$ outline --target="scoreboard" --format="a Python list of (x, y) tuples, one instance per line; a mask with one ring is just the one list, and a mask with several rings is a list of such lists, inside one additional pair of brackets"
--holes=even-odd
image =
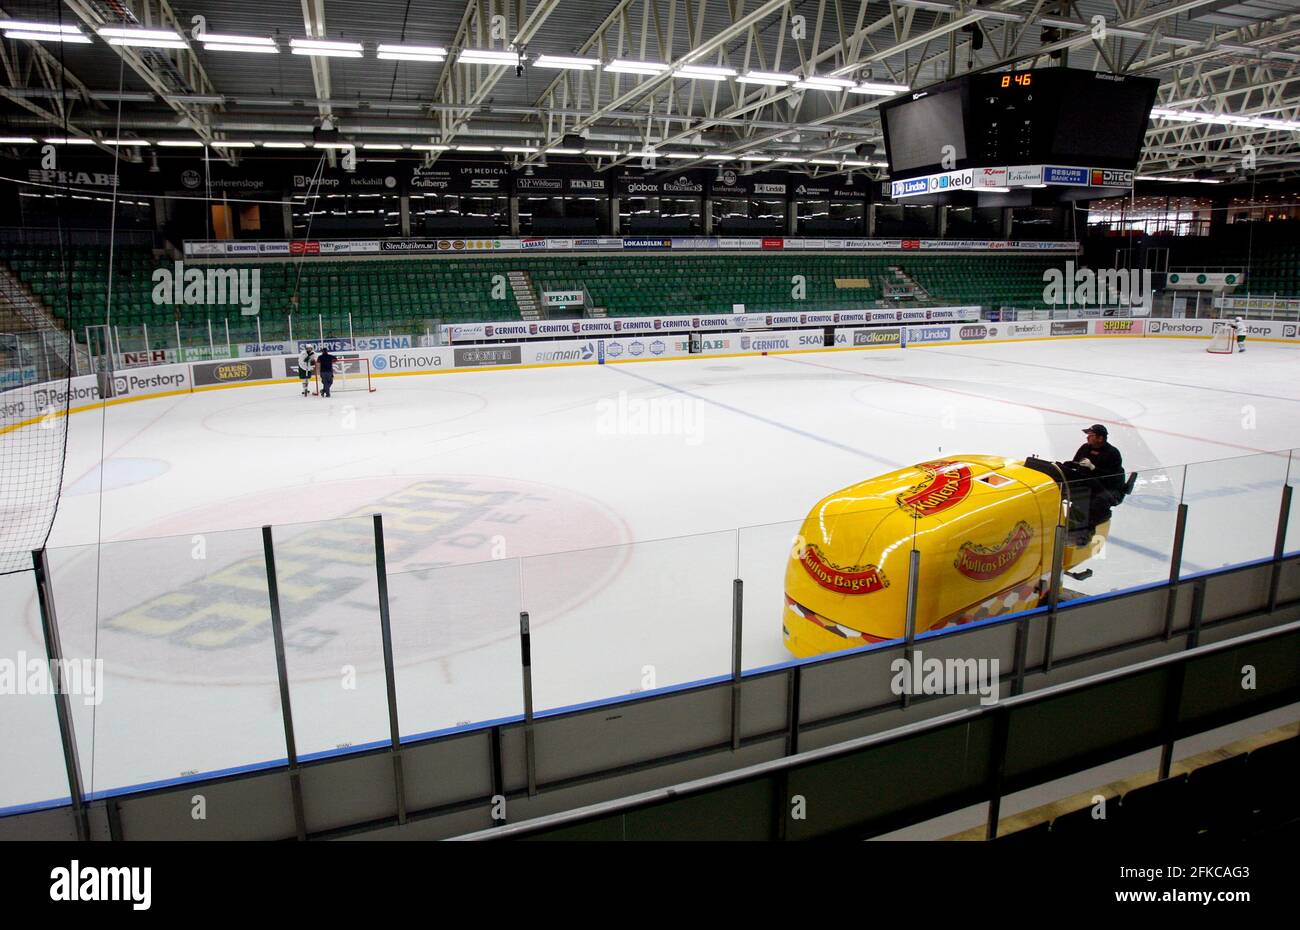
[(1137, 164), (1159, 81), (1155, 79), (1066, 68), (1046, 68), (1027, 71), (972, 74), (899, 97), (881, 106), (891, 179), (903, 179), (942, 170), (1037, 164), (1085, 165), (1091, 168), (1132, 170)]

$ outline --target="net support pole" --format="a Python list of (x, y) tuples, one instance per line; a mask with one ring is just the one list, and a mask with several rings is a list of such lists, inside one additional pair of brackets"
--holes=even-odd
[(147, 322), (142, 324), (144, 344), (144, 350), (147, 355), (151, 350), (151, 346)]
[(178, 319), (174, 321), (175, 328), (176, 344), (177, 351), (179, 356), (179, 360), (186, 361), (185, 356), (184, 349), (182, 345), (181, 336), (179, 326), (179, 321)]
[(348, 315), (348, 332), (350, 345), (355, 348), (355, 342), (354, 338), (352, 313), (349, 310)]
[(537, 795), (536, 775), (533, 688), (531, 658), (531, 638), (528, 611), (521, 611), (519, 618), (522, 678), (524, 709), (524, 728), (527, 790), (530, 797)]
[(291, 312), (287, 317), (288, 335), (288, 339), (291, 346), (294, 342), (293, 329), (293, 316)]
[(230, 335), (229, 322), (228, 316), (223, 319), (225, 329), (226, 343), (226, 353), (227, 357), (233, 357)]
[(262, 532), (270, 611), (287, 760), (297, 836), (299, 840), (306, 840), (306, 826), (300, 773), (291, 706), (291, 698), (287, 667), (274, 549), (271, 525), (263, 525)]
[(215, 357), (215, 350), (212, 331), (211, 319), (210, 316), (207, 320), (207, 324), (209, 348), (209, 358)]
[(392, 755), (396, 810), (399, 824), (406, 824), (407, 818), (399, 723), (388, 587), (386, 569), (386, 558), (382, 514), (375, 513), (373, 519), (379, 613), (381, 630), (390, 733), (390, 750)]
[(318, 337), (320, 342), (323, 343), (324, 341), (323, 330), (323, 320), (322, 316), (318, 314)]
[(81, 841), (89, 840), (89, 829), (69, 695), (62, 686), (63, 655), (59, 633), (51, 580), (46, 549), (33, 550), (33, 565), (47, 659), (56, 684), (55, 693), (56, 711), (77, 837)]
[(262, 330), (260, 322), (260, 316), (255, 319), (256, 334), (258, 346), (257, 353), (262, 354), (263, 339)]

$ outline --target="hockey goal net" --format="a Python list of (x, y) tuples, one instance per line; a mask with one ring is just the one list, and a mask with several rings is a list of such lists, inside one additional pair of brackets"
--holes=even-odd
[[(334, 377), (331, 391), (357, 391), (374, 392), (375, 388), (373, 384), (369, 359), (357, 356), (335, 356), (333, 367)], [(321, 387), (319, 367), (314, 374), (314, 393), (319, 395)]]
[(1220, 326), (1214, 333), (1209, 344), (1206, 349), (1207, 352), (1217, 354), (1232, 354), (1236, 349), (1235, 332), (1229, 326)]

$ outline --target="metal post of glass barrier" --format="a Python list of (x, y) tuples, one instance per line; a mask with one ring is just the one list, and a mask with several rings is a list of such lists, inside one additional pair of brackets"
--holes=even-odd
[(731, 713), (731, 742), (733, 751), (739, 750), (741, 739), (740, 713), (741, 709), (741, 679), (743, 612), (743, 581), (738, 578), (733, 580), (733, 625), (732, 664)]
[(226, 316), (223, 320), (225, 329), (226, 341), (226, 355), (229, 359), (233, 357), (229, 325), (229, 318)]
[(271, 526), (263, 525), (262, 531), (272, 628), (288, 767), (297, 836), (301, 840), (306, 840), (306, 825), (296, 744), (292, 715), (284, 638)]
[(527, 788), (529, 796), (535, 796), (537, 792), (536, 785), (535, 746), (533, 726), (533, 693), (529, 615), (527, 611), (521, 611), (519, 620), (524, 710), (524, 724), (525, 752), (527, 775)]
[(1042, 664), (1044, 672), (1050, 671), (1052, 667), (1054, 644), (1054, 636), (1063, 581), (1063, 563), (1067, 531), (1065, 526), (1058, 524), (1054, 533), (1054, 551), (1049, 586), (1048, 612)]
[(179, 361), (186, 361), (185, 354), (181, 339), (179, 324), (179, 319), (174, 320), (176, 340), (176, 345)]
[(144, 350), (146, 354), (146, 358), (148, 359), (151, 348), (147, 322), (142, 322), (144, 345)]
[(256, 338), (258, 345), (256, 354), (262, 354), (263, 336), (260, 321), (260, 316), (255, 317)]
[(1269, 588), (1268, 608), (1270, 612), (1276, 610), (1280, 585), (1282, 566), (1294, 488), (1289, 484), (1284, 484), (1282, 494)]
[(208, 358), (211, 359), (215, 357), (215, 346), (212, 331), (210, 316), (207, 320), (207, 325), (209, 348), (209, 353)]
[(395, 681), (395, 670), (391, 631), (389, 599), (386, 571), (386, 559), (382, 515), (377, 513), (373, 517), (379, 612), (387, 694), (390, 735), (390, 750), (392, 754), (398, 824), (404, 824), (407, 818), (401, 753), (400, 732)]
[[(909, 555), (909, 569), (906, 598), (905, 633), (905, 644), (904, 653), (907, 669), (912, 667), (916, 627), (916, 622), (920, 553), (914, 546)], [(908, 708), (911, 700), (911, 682), (919, 680), (919, 675), (908, 674), (901, 699), (903, 708)]]
[(1175, 529), (1171, 558), (1170, 571), (1167, 592), (1165, 624), (1163, 637), (1167, 642), (1172, 636), (1176, 614), (1178, 585), (1181, 573), (1181, 566), (1188, 513), (1188, 504), (1180, 502), (1177, 509)]
[(56, 711), (77, 836), (80, 841), (89, 840), (89, 830), (69, 696), (62, 684), (61, 676), (64, 668), (63, 658), (46, 549), (33, 550), (33, 566), (47, 659), (57, 685), (55, 692)]

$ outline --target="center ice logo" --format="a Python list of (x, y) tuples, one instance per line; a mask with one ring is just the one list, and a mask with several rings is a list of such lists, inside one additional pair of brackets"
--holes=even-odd
[(1052, 268), (1043, 272), (1043, 302), (1051, 305), (1116, 306), (1143, 310), (1146, 315), (1151, 312), (1152, 292), (1152, 277), (1149, 269), (1103, 269), (1098, 272), (1086, 267), (1076, 268), (1073, 261), (1067, 261), (1064, 269)]
[(183, 261), (176, 261), (173, 268), (156, 268), (150, 277), (153, 282), (152, 300), (155, 305), (213, 306), (236, 304), (244, 316), (257, 315), (260, 309), (260, 269), (207, 267), (203, 268), (186, 268)]

